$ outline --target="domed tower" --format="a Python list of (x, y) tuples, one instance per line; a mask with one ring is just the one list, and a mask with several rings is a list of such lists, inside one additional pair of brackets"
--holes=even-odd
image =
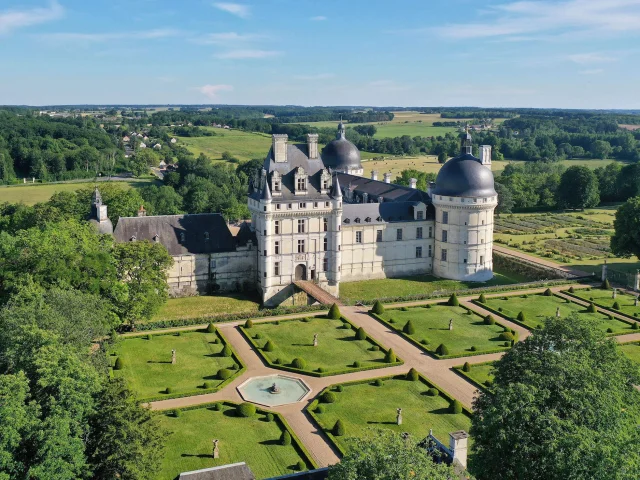
[(338, 172), (361, 176), (363, 175), (363, 169), (361, 163), (361, 158), (359, 150), (353, 143), (346, 139), (344, 123), (340, 122), (337, 133), (336, 139), (327, 144), (322, 152), (322, 161), (326, 167)]
[(432, 194), (432, 202), (436, 210), (435, 231), (435, 251), (433, 267), (434, 274), (444, 278), (468, 281), (489, 281), (493, 276), (492, 248), (494, 221), (494, 210), (497, 205), (497, 194), (494, 188), (494, 180), (491, 170), (482, 164), (481, 160), (472, 155), (472, 139), (468, 131), (461, 135), (461, 154), (445, 163), (438, 174)]

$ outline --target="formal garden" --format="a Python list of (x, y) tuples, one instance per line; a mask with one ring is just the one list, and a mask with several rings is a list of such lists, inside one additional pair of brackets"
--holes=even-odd
[[(268, 478), (311, 468), (315, 466), (304, 448), (279, 415), (258, 409), (252, 404), (237, 405), (229, 403), (218, 403), (187, 409), (166, 411), (159, 415), (160, 424), (167, 432), (166, 453), (158, 479), (165, 480), (173, 480), (182, 472), (191, 471), (245, 461), (257, 478)], [(217, 445), (217, 458), (214, 458), (214, 440), (218, 440)]]
[(640, 342), (631, 342), (620, 345), (620, 348), (626, 356), (634, 362), (640, 365)]
[(516, 339), (515, 332), (497, 322), (493, 318), (487, 319), (472, 311), (459, 305), (457, 297), (453, 296), (446, 302), (415, 307), (406, 307), (390, 309), (383, 309), (382, 313), (378, 313), (379, 303), (375, 305), (372, 311), (372, 315), (427, 352), (440, 358), (445, 358), (483, 354), (483, 353), (504, 351), (510, 347), (512, 341)]
[(325, 316), (255, 323), (249, 321), (240, 329), (269, 366), (280, 369), (320, 376), (393, 366), (403, 363), (395, 354), (368, 336), (364, 329), (359, 329), (340, 316), (338, 311), (334, 320)]
[(426, 437), (432, 428), (436, 438), (448, 445), (450, 431), (464, 430), (468, 432), (471, 424), (470, 413), (457, 401), (419, 375), (412, 369), (405, 375), (381, 378), (332, 386), (324, 390), (307, 409), (325, 433), (343, 452), (348, 450), (348, 438), (369, 435), (372, 429), (387, 429), (397, 432), (407, 432), (418, 439)]
[(493, 382), (494, 376), (493, 374), (495, 362), (487, 362), (475, 364), (470, 364), (466, 361), (465, 364), (454, 367), (454, 370), (479, 388), (484, 389), (491, 389)]
[(609, 288), (605, 289), (599, 288), (573, 289), (573, 288), (562, 293), (584, 300), (588, 302), (593, 302), (596, 306), (610, 310), (626, 316), (633, 319), (640, 317), (640, 301), (636, 302), (636, 296), (616, 290), (615, 295), (613, 289)]
[(545, 293), (504, 296), (481, 296), (478, 300), (474, 300), (475, 304), (506, 318), (529, 329), (541, 328), (546, 317), (554, 317), (558, 315), (563, 318), (573, 314), (597, 320), (600, 328), (608, 334), (622, 334), (635, 332), (632, 323), (627, 323), (599, 310), (595, 307), (589, 308), (553, 294), (548, 289)]
[(112, 346), (109, 352), (114, 377), (123, 377), (129, 386), (141, 400), (159, 400), (211, 392), (216, 390), (243, 370), (242, 362), (229, 345), (225, 341), (221, 334), (210, 326), (206, 331), (182, 332), (139, 336), (122, 339)]

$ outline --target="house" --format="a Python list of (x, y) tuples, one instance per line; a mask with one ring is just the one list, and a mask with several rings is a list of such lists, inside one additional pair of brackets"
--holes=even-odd
[(144, 143), (142, 141), (139, 145), (139, 148), (142, 149), (146, 148), (148, 146)]
[(154, 146), (153, 144), (153, 148), (157, 150), (160, 150), (162, 148), (161, 144), (157, 143)]
[(171, 138), (170, 142), (173, 144), (175, 144), (177, 141), (177, 139), (175, 138)]

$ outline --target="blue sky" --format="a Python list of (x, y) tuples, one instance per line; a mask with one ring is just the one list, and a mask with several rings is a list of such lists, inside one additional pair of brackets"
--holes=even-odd
[(0, 104), (105, 104), (200, 103), (413, 106), (465, 105), (498, 107), (640, 108), (640, 0), (550, 0), (546, 1), (478, 0), (113, 0), (0, 0)]

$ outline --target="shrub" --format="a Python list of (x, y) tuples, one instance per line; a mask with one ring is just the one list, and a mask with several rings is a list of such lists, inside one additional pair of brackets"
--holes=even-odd
[(117, 357), (115, 361), (113, 369), (116, 370), (122, 370), (124, 366), (124, 364), (123, 360), (119, 357)]
[(237, 364), (233, 363), (235, 364), (231, 365), (230, 369), (233, 370), (237, 370), (239, 368)]
[(433, 307), (432, 306), (431, 304), (427, 304), (425, 308), (429, 309)]
[(173, 412), (173, 417), (177, 418), (180, 417), (181, 413), (181, 410), (179, 409), (175, 409)]
[(511, 345), (512, 344), (508, 341), (507, 341), (503, 343), (503, 347), (510, 347)]
[(424, 338), (419, 342), (423, 345), (428, 345), (429, 343), (428, 339)]
[(544, 296), (551, 296), (553, 295), (550, 289), (548, 287), (544, 292)]
[(222, 405), (219, 403), (215, 403), (213, 406), (213, 410), (216, 411), (220, 411), (222, 409)]
[(517, 320), (521, 322), (526, 322), (526, 317), (523, 311), (520, 311), (517, 316)]
[(498, 310), (499, 312), (503, 312), (503, 308), (501, 307), (499, 307)]
[(172, 394), (174, 391), (175, 390), (171, 387), (166, 387), (165, 389), (165, 393), (168, 394)]
[(324, 403), (330, 404), (335, 402), (337, 398), (337, 397), (334, 392), (328, 391), (327, 391), (323, 393), (321, 397), (321, 401)]
[(395, 363), (397, 360), (397, 358), (393, 349), (390, 349), (386, 352), (385, 357), (385, 362), (388, 363)]
[(296, 465), (296, 469), (299, 471), (302, 471), (306, 469), (306, 464), (301, 460), (299, 460)]
[(409, 335), (411, 335), (415, 334), (415, 328), (411, 320), (410, 321), (409, 319), (403, 328), (403, 332)]
[(376, 300), (373, 306), (372, 311), (374, 313), (378, 315), (379, 315), (383, 314), (385, 310), (383, 305), (380, 301)]
[(208, 334), (209, 333), (214, 333), (215, 331), (215, 327), (213, 323), (209, 323), (206, 330)]
[(210, 381), (205, 381), (203, 385), (204, 388), (206, 389), (210, 389), (214, 388), (214, 383)]
[(224, 368), (218, 370), (216, 377), (221, 380), (226, 380), (230, 378), (233, 374), (231, 370)]
[(612, 307), (615, 310), (620, 310), (620, 305), (617, 301), (615, 302), (614, 303)]
[(319, 373), (323, 373), (327, 370), (326, 369), (322, 367), (319, 367), (315, 370)]
[(502, 332), (499, 336), (499, 340), (508, 341), (510, 342), (511, 341), (515, 339), (514, 335), (510, 332)]
[(568, 291), (570, 292), (568, 293), (575, 293), (575, 291), (574, 287), (570, 287)]
[(439, 395), (439, 393), (440, 393), (438, 389), (434, 387), (432, 387), (427, 390), (427, 395), (430, 396), (434, 397)]
[(472, 345), (470, 348), (470, 351), (474, 352), (477, 351), (477, 347)]
[(354, 361), (352, 365), (353, 365), (353, 368), (361, 368), (361, 363), (358, 361)]
[(330, 308), (328, 313), (327, 316), (330, 320), (331, 319), (337, 320), (341, 318), (341, 314), (339, 309), (337, 305), (334, 303)]
[(487, 379), (484, 383), (484, 385), (490, 388), (493, 386), (493, 380), (491, 379)]
[(380, 349), (381, 348), (377, 345), (374, 345), (368, 350), (373, 351), (379, 351)]
[(376, 379), (374, 382), (374, 386), (380, 387), (384, 385), (384, 383), (382, 379)]
[(320, 414), (324, 413), (325, 411), (325, 407), (323, 405), (319, 405), (315, 408), (314, 412)]
[(462, 413), (462, 404), (457, 400), (453, 400), (450, 405), (450, 412), (454, 414), (458, 414)]
[(602, 289), (607, 290), (611, 289), (611, 286), (609, 280), (605, 278), (601, 286)]
[(253, 338), (258, 340), (263, 338), (263, 335), (260, 333), (256, 333)]
[(344, 322), (342, 326), (343, 329), (351, 329), (351, 325), (347, 322)]
[(226, 344), (223, 348), (221, 353), (223, 357), (230, 357), (232, 356), (232, 352), (231, 348), (227, 345)]
[(337, 385), (335, 388), (336, 391), (339, 392), (343, 392), (344, 389), (342, 385)]
[(449, 353), (449, 351), (446, 345), (445, 344), (441, 344), (437, 347), (436, 352), (437, 354), (442, 356), (450, 354)]
[(181, 331), (177, 331), (175, 335), (179, 337), (182, 336), (182, 332)]
[(470, 366), (469, 362), (465, 362), (462, 369), (465, 372), (470, 372), (471, 370), (471, 364)]
[(283, 364), (283, 363), (282, 359), (278, 358), (273, 362), (273, 363), (277, 365), (279, 365)]
[(638, 322), (634, 322), (632, 325), (632, 329), (634, 330), (638, 330), (639, 329), (639, 325)]
[(478, 301), (483, 304), (486, 303), (486, 299), (484, 294), (482, 294), (484, 293), (480, 294)]
[(253, 321), (251, 319), (247, 319), (249, 320), (246, 320), (244, 327), (248, 329), (253, 327)]
[(597, 309), (594, 303), (592, 302), (591, 301), (589, 305), (587, 308), (587, 312), (590, 313), (597, 313)]
[(274, 415), (271, 413), (267, 413), (265, 420), (268, 422), (273, 422), (274, 420)]
[(256, 407), (252, 403), (244, 402), (236, 407), (236, 415), (240, 417), (245, 417), (245, 418), (254, 416), (256, 413)]
[(305, 369), (306, 365), (306, 361), (304, 359), (297, 357), (299, 358), (295, 358), (292, 362), (292, 366), (295, 368), (300, 369)]
[(356, 332), (356, 334), (355, 336), (357, 340), (366, 340), (367, 336), (365, 331), (363, 327), (359, 327)]
[(394, 322), (395, 324), (395, 320), (392, 318), (390, 318), (389, 321), (389, 323), (393, 324)]
[(401, 307), (400, 310), (404, 312), (410, 311), (409, 310), (409, 308), (407, 307)]
[(418, 371), (414, 369), (416, 368), (411, 368), (408, 373), (407, 376), (407, 380), (414, 381), (418, 381), (419, 377)]
[(613, 333), (613, 329), (611, 328), (607, 328), (607, 333)]
[(147, 334), (146, 337), (147, 340), (152, 340), (153, 336), (151, 334)]
[(289, 432), (285, 430), (282, 434), (280, 438), (280, 444), (284, 446), (288, 446), (291, 445), (291, 436)]
[(608, 319), (611, 320), (615, 319), (614, 318), (612, 315), (608, 315)]
[(264, 344), (263, 350), (267, 352), (272, 352), (274, 349), (275, 348), (273, 342), (270, 340), (268, 340), (265, 345)]
[(220, 343), (220, 339), (219, 338), (215, 338), (213, 341), (214, 344), (218, 344)]
[(484, 323), (487, 325), (494, 325), (495, 323), (495, 319), (490, 315), (488, 315), (484, 317)]
[(345, 435), (345, 428), (343, 423), (339, 418), (334, 425), (332, 432), (334, 436), (341, 436)]
[(459, 302), (455, 293), (456, 292), (452, 293), (448, 301), (448, 305), (451, 306), (459, 306)]

